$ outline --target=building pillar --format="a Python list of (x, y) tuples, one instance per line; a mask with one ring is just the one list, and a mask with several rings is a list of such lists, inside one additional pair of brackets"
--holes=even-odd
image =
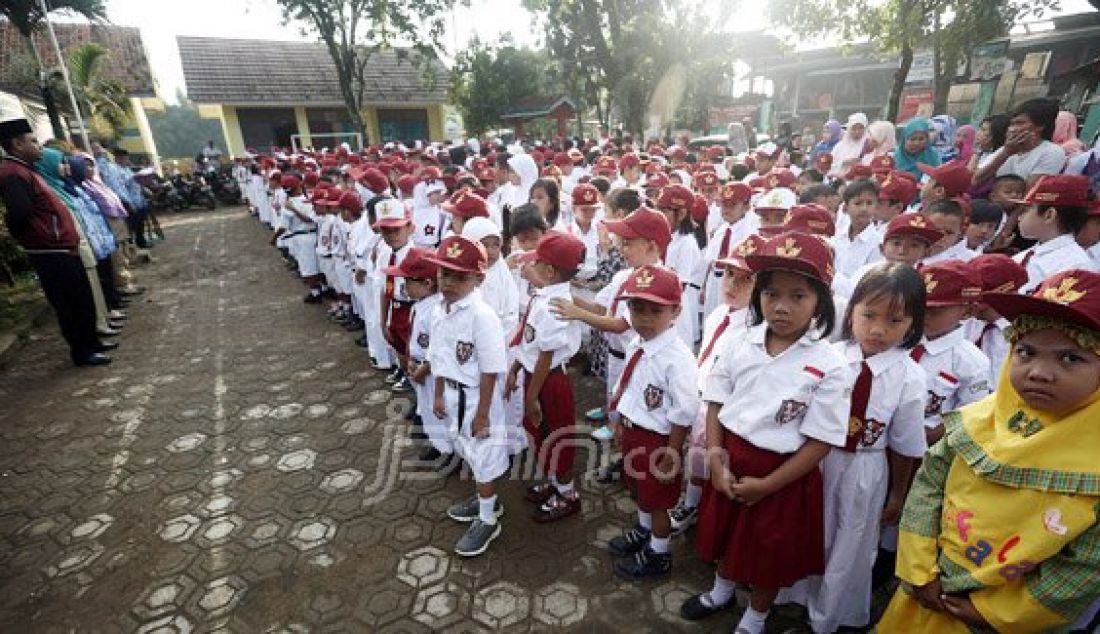
[(305, 107), (301, 106), (296, 106), (294, 110), (298, 134), (299, 135), (298, 144), (298, 148), (303, 148), (312, 147), (312, 143), (307, 112)]
[(131, 116), (140, 134), (141, 142), (145, 152), (150, 156), (151, 165), (156, 169), (157, 173), (162, 175), (159, 155), (156, 145), (141, 98), (131, 97), (130, 103), (132, 115)]
[(231, 156), (236, 157), (243, 156), (246, 152), (246, 148), (237, 113), (235, 107), (222, 105), (219, 110), (218, 117), (221, 123), (227, 150)]
[(559, 138), (564, 138), (567, 133), (567, 114), (564, 112), (558, 112), (555, 116), (557, 123), (556, 133)]
[(442, 104), (431, 104), (426, 107), (428, 118), (428, 141), (436, 142), (445, 140), (444, 119), (443, 108)]
[(375, 144), (382, 145), (383, 141), (381, 135), (377, 109), (375, 106), (366, 106), (361, 113), (363, 119), (366, 137), (363, 141), (364, 146)]

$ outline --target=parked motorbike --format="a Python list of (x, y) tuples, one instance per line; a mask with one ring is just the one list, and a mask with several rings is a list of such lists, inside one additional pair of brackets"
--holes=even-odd
[(216, 208), (217, 201), (211, 188), (200, 174), (186, 180), (180, 173), (171, 179), (174, 186), (188, 206), (198, 206), (205, 207), (208, 211)]
[(236, 205), (240, 204), (242, 196), (238, 182), (228, 172), (222, 171), (209, 171), (206, 177), (217, 200), (224, 205)]

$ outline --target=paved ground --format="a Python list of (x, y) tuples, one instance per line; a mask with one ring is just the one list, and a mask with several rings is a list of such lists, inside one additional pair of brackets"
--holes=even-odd
[[(471, 491), (468, 480), (417, 477), (406, 465), (416, 451), (403, 440), (407, 427), (400, 418), (409, 400), (391, 394), (349, 334), (329, 323), (317, 308), (301, 304), (302, 286), (285, 272), (258, 225), (238, 210), (172, 217), (162, 222), (170, 239), (153, 250), (158, 262), (140, 271), (151, 290), (130, 308), (131, 318), (112, 366), (100, 369), (71, 368), (52, 321), (0, 374), (0, 631), (343, 631), (606, 630), (669, 631), (692, 627), (675, 615), (683, 598), (709, 584), (712, 569), (696, 560), (687, 541), (677, 540), (672, 581), (632, 585), (616, 580), (602, 546), (633, 521), (634, 505), (620, 487), (583, 482), (584, 514), (550, 527), (530, 522), (519, 482), (504, 483), (504, 532), (486, 556), (465, 560), (450, 553), (463, 528), (442, 515), (447, 504)], [(732, 613), (699, 629), (729, 630)], [(589, 380), (577, 392), (591, 396), (603, 391)]]

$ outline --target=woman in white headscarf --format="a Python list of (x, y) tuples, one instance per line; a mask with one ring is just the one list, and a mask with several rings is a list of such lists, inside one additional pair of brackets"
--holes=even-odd
[(866, 115), (860, 111), (849, 116), (844, 134), (840, 141), (832, 149), (833, 163), (828, 175), (835, 177), (841, 177), (852, 164), (858, 164), (866, 152), (868, 143), (867, 132), (868, 120)]
[(877, 156), (892, 156), (896, 148), (896, 132), (894, 124), (885, 120), (877, 120), (869, 125), (867, 132), (870, 151), (863, 156), (862, 163), (868, 165)]
[(528, 202), (530, 197), (530, 189), (539, 176), (539, 170), (534, 160), (529, 154), (521, 153), (510, 157), (507, 162), (510, 169), (509, 178), (510, 187), (505, 197), (502, 197), (502, 205), (509, 205), (513, 208)]

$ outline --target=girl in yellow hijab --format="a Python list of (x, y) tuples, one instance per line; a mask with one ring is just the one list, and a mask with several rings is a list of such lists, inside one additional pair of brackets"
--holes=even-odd
[(991, 629), (1004, 632), (1065, 631), (1100, 598), (1100, 292), (1100, 274), (1074, 269), (1049, 278), (1031, 296), (989, 292), (982, 301), (1014, 323), (1007, 333), (1012, 347), (994, 395), (943, 417), (947, 435), (928, 451), (906, 502), (900, 526), (897, 576), (903, 581), (877, 628), (879, 632), (961, 633)]

